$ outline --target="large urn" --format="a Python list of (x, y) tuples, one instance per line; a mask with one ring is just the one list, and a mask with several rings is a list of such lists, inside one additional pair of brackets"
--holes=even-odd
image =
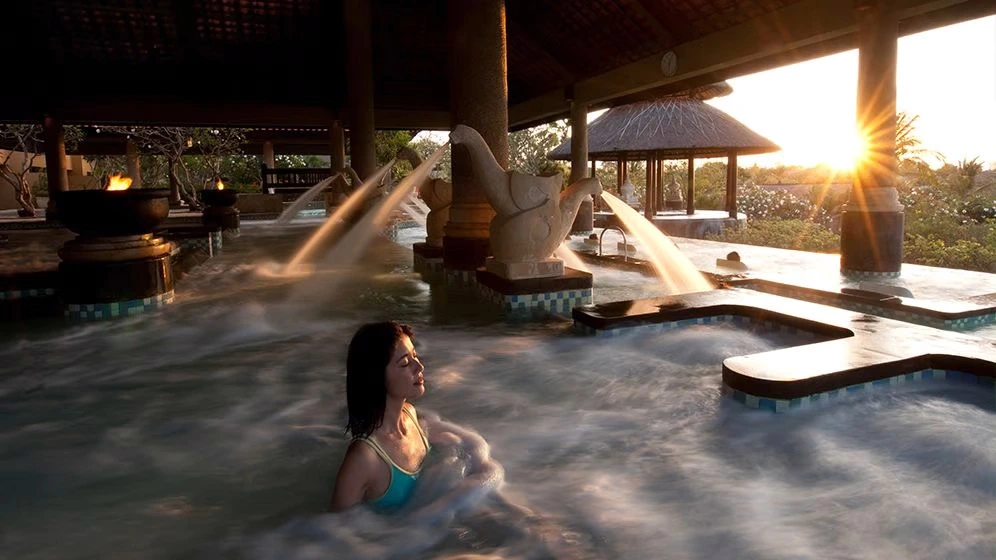
[(239, 211), (235, 206), (238, 200), (238, 192), (231, 189), (225, 189), (222, 179), (217, 179), (213, 189), (204, 189), (200, 191), (200, 199), (205, 205), (202, 216), (204, 225), (221, 227), (224, 232), (235, 234), (239, 233), (240, 224)]
[(173, 298), (173, 278), (170, 260), (173, 244), (152, 233), (169, 214), (169, 189), (130, 189), (130, 179), (113, 175), (106, 190), (74, 190), (55, 193), (60, 223), (78, 235), (60, 249), (60, 294), (64, 307), (64, 315), (72, 319), (97, 320), (136, 314), (155, 309), (171, 302)]

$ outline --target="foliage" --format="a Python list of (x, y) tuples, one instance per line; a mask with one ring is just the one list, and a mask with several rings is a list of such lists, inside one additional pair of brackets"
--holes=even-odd
[(839, 236), (826, 227), (812, 222), (798, 219), (770, 219), (749, 220), (746, 227), (725, 229), (721, 234), (707, 236), (708, 239), (736, 243), (815, 252), (832, 253), (839, 251), (840, 243)]
[[(274, 156), (274, 168), (325, 168), (330, 166), (329, 158), (315, 155), (280, 154)], [(245, 157), (251, 157), (255, 158), (257, 162), (256, 170), (257, 180), (259, 173), (259, 163), (261, 163), (261, 157), (242, 155)]]
[[(13, 149), (0, 154), (0, 179), (14, 189), (16, 202), (21, 206), (19, 213), (24, 216), (34, 216), (37, 205), (36, 197), (28, 181), (28, 176), (43, 151), (44, 137), (43, 125), (37, 124), (0, 124), (0, 138), (12, 141)], [(65, 147), (71, 151), (82, 137), (82, 131), (77, 127), (67, 126), (63, 128)], [(15, 161), (14, 154), (19, 154)]]
[(764, 189), (754, 185), (745, 185), (739, 188), (738, 197), (738, 210), (746, 214), (749, 220), (779, 219), (786, 220), (798, 220), (816, 223), (825, 226), (830, 226), (831, 215), (820, 206), (814, 205), (811, 201), (799, 198), (787, 191)]
[(567, 120), (559, 120), (547, 125), (543, 125), (510, 133), (508, 137), (509, 149), (509, 169), (532, 175), (553, 175), (559, 173), (563, 174), (565, 181), (569, 178), (569, 168), (564, 163), (548, 159), (547, 154), (566, 140), (569, 134), (569, 128)]

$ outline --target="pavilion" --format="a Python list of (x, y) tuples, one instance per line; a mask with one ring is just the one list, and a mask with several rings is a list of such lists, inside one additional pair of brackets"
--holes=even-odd
[[(587, 144), (589, 160), (617, 161), (618, 185), (622, 186), (627, 174), (627, 161), (646, 160), (647, 188), (644, 205), (645, 217), (652, 219), (661, 206), (664, 174), (663, 160), (686, 159), (688, 163), (686, 214), (695, 215), (694, 190), (694, 159), (726, 157), (728, 164), (725, 208), (730, 218), (737, 219), (736, 189), (737, 156), (776, 152), (781, 148), (724, 112), (705, 103), (706, 99), (730, 94), (732, 87), (723, 82), (674, 95), (613, 107), (589, 124)], [(551, 160), (570, 160), (572, 156), (571, 138), (549, 153)]]
[[(857, 123), (871, 140), (872, 156), (859, 170), (843, 222), (841, 269), (845, 274), (898, 275), (902, 258), (903, 210), (894, 187), (896, 163), (894, 155), (897, 39), (903, 35), (996, 13), (992, 0), (741, 0), (600, 0), (552, 2), (529, 0), (433, 0), (415, 3), (402, 0), (212, 0), (39, 0), (15, 3), (5, 9), (10, 30), (0, 36), (4, 53), (30, 52), (32, 79), (0, 91), (0, 122), (43, 122), (50, 190), (67, 188), (62, 127), (67, 123), (264, 127), (326, 127), (333, 170), (344, 165), (345, 133), (350, 137), (352, 167), (364, 178), (374, 171), (374, 129), (448, 129), (464, 123), (481, 133), (502, 166), (508, 163), (507, 132), (571, 116), (574, 138), (586, 137), (587, 112), (653, 98), (734, 77), (859, 47)], [(457, 149), (453, 155), (453, 204), (443, 243), (446, 271), (471, 271), (482, 264), (488, 252), (488, 226), (493, 213), (480, 188), (474, 184), (467, 153)], [(588, 154), (583, 142), (575, 142), (572, 161), (582, 162)]]

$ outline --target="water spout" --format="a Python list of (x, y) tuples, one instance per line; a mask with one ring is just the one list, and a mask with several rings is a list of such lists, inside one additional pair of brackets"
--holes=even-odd
[(431, 171), (436, 162), (441, 158), (448, 143), (444, 143), (409, 175), (403, 178), (387, 197), (383, 199), (354, 226), (348, 232), (340, 242), (335, 245), (323, 259), (324, 263), (346, 266), (352, 264), (373, 238), (386, 224), (392, 213), (396, 211), (416, 185), (421, 184)]
[(591, 271), (576, 253), (567, 246), (566, 242), (563, 242), (554, 252), (554, 256), (564, 261), (565, 266), (584, 272), (590, 273)]
[(285, 225), (294, 219), (302, 208), (314, 199), (317, 195), (323, 191), (326, 186), (339, 177), (343, 175), (343, 172), (339, 172), (321, 181), (313, 186), (299, 197), (286, 209), (277, 218), (274, 223), (278, 225)]
[(294, 256), (284, 269), (284, 273), (289, 273), (296, 269), (304, 260), (308, 258), (321, 241), (333, 235), (340, 227), (346, 223), (346, 218), (366, 200), (373, 189), (382, 182), (384, 178), (391, 170), (396, 160), (392, 160), (378, 170), (358, 187), (335, 211)]
[(625, 228), (638, 239), (658, 275), (670, 293), (686, 293), (712, 290), (713, 286), (677, 248), (667, 235), (661, 231), (649, 221), (620, 199), (604, 190), (601, 194), (604, 201), (608, 204)]

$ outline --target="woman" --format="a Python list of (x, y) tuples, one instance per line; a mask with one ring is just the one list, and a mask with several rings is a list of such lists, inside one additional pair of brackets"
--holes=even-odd
[(408, 401), (424, 394), (424, 369), (412, 343), (413, 331), (409, 326), (393, 322), (365, 324), (355, 334), (349, 346), (347, 360), (347, 380), (348, 430), (353, 437), (337, 476), (330, 509), (340, 512), (364, 501), (383, 513), (393, 511), (404, 506), (413, 495), (422, 465), (430, 449), (428, 440), (419, 423), (415, 408)]

